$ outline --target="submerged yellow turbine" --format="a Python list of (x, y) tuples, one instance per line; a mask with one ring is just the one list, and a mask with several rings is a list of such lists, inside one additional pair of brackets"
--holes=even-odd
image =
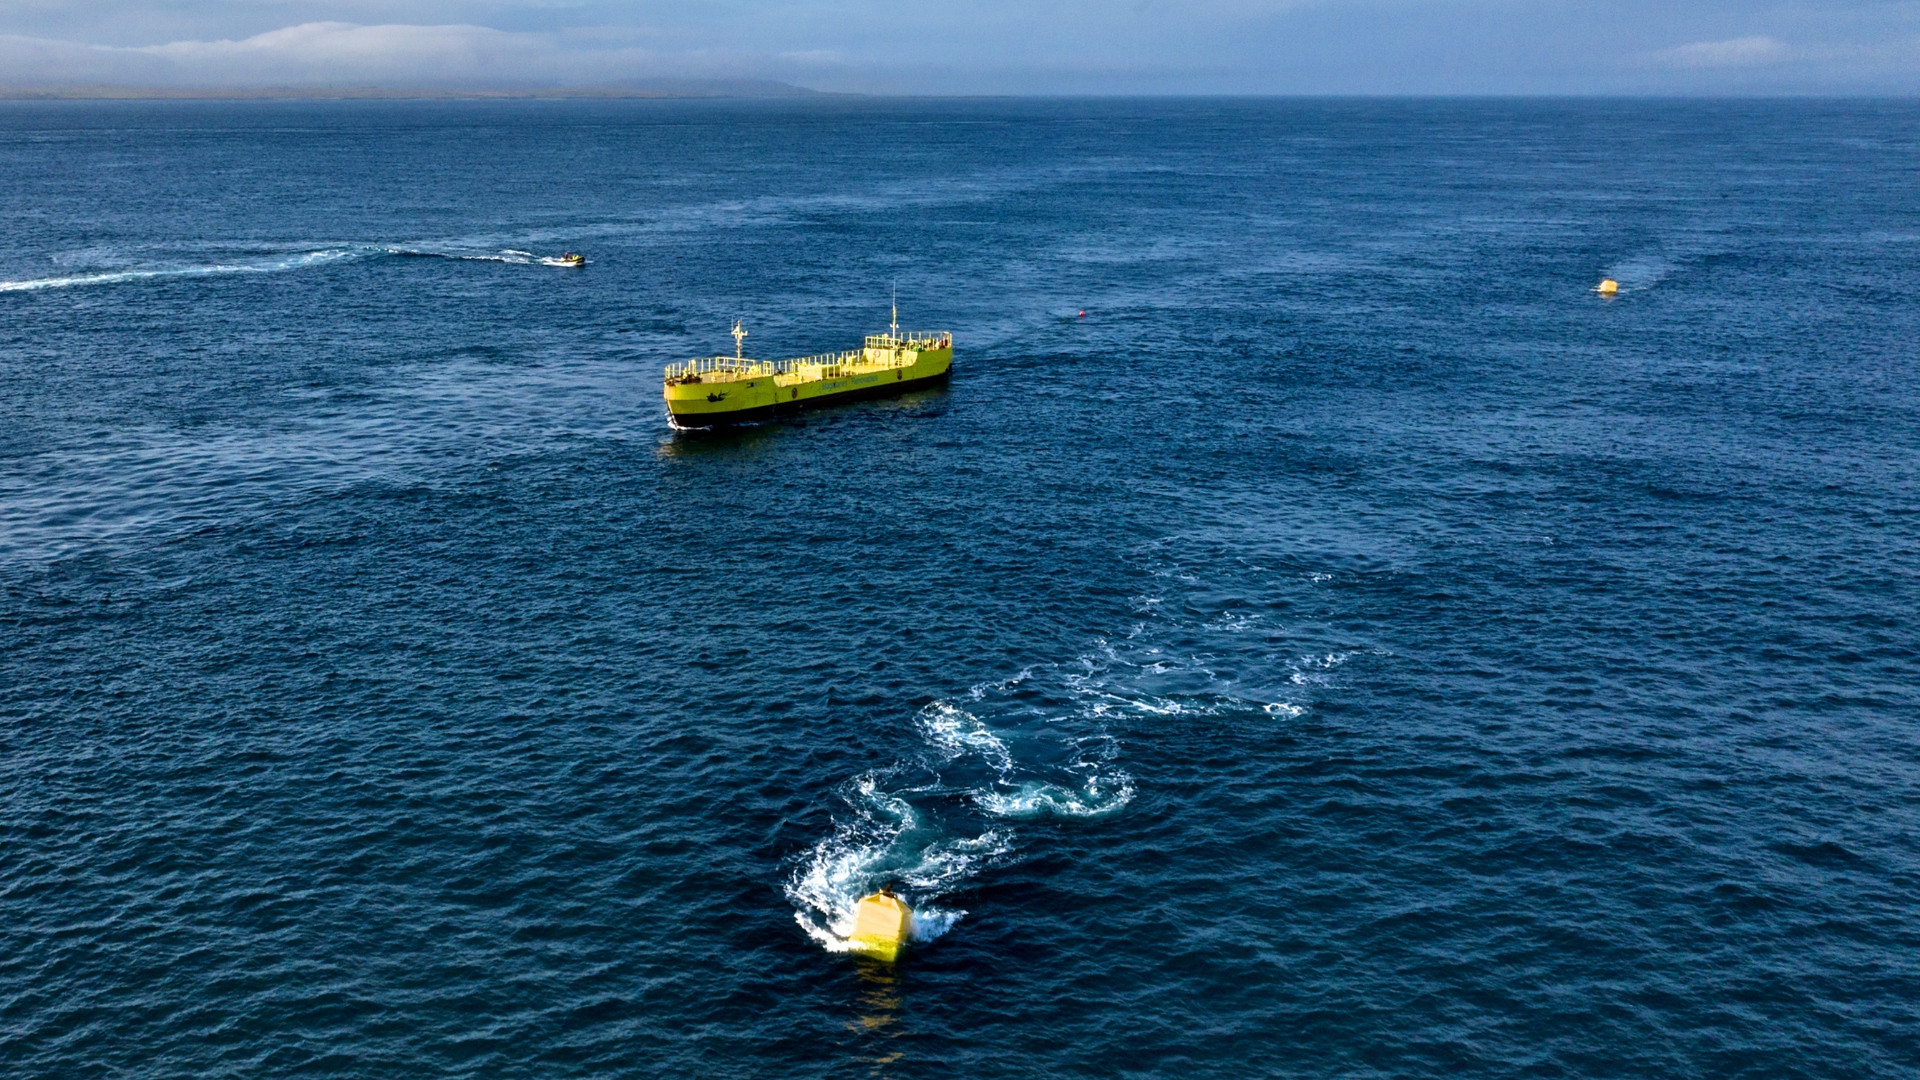
[(849, 939), (853, 950), (886, 961), (894, 961), (906, 945), (911, 929), (912, 911), (906, 904), (894, 895), (889, 887), (861, 899), (856, 906), (854, 929)]

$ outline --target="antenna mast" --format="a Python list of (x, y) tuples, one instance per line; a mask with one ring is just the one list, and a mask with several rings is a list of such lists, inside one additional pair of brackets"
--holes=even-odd
[(892, 309), (891, 336), (898, 340), (897, 281), (893, 283), (892, 294)]
[(742, 328), (741, 320), (736, 319), (735, 326), (731, 332), (736, 340), (736, 359), (743, 359), (743, 340), (749, 333)]

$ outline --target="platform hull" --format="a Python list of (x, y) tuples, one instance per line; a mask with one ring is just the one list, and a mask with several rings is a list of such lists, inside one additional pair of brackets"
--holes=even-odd
[(686, 429), (710, 428), (763, 420), (813, 407), (889, 396), (941, 383), (951, 375), (952, 348), (949, 335), (941, 348), (866, 350), (864, 362), (857, 354), (845, 354), (855, 359), (826, 368), (803, 368), (796, 371), (716, 379), (707, 377), (695, 382), (669, 380), (664, 387), (665, 401), (674, 427)]
[(680, 429), (700, 430), (768, 420), (810, 409), (894, 396), (910, 391), (943, 385), (948, 382), (951, 372), (948, 368), (936, 374), (913, 378), (903, 378), (896, 381), (811, 397), (801, 397), (787, 401), (722, 412), (674, 412), (670, 406), (669, 413), (673, 426)]

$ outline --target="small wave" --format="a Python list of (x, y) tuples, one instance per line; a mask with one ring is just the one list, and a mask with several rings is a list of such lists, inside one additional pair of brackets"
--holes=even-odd
[(1262, 619), (1260, 615), (1237, 612), (1230, 612), (1202, 625), (1202, 630), (1231, 633), (1255, 628), (1261, 625)]
[(1007, 745), (974, 715), (946, 702), (935, 702), (921, 710), (917, 720), (925, 738), (952, 760), (969, 753), (977, 754), (1002, 772), (1012, 769), (1012, 760)]
[[(1090, 706), (1091, 715), (1102, 717), (1117, 717), (1131, 715), (1165, 716), (1196, 715), (1209, 715), (1214, 709), (1191, 705), (1165, 698), (1150, 696), (1130, 696), (1101, 689), (1086, 690), (1088, 695), (1099, 699)], [(1176, 670), (1169, 668), (1147, 668), (1144, 673), (1151, 675)]]
[(1329, 687), (1335, 685), (1333, 671), (1353, 656), (1353, 652), (1341, 652), (1302, 656), (1291, 665), (1294, 669), (1288, 680), (1295, 685)]
[(269, 273), (294, 270), (356, 257), (358, 253), (350, 249), (326, 249), (301, 253), (267, 260), (243, 261), (96, 272), (34, 279), (0, 281), (0, 293), (126, 283), (147, 280), (159, 280), (251, 273)]
[(917, 944), (925, 944), (943, 935), (964, 916), (966, 912), (933, 908), (913, 912), (910, 929), (910, 940)]
[(1133, 799), (1134, 791), (1131, 781), (1123, 776), (1114, 784), (1102, 785), (1099, 781), (1090, 782), (1083, 790), (1075, 791), (1053, 783), (1031, 782), (1019, 784), (1009, 791), (988, 792), (976, 796), (976, 802), (989, 813), (999, 817), (1023, 820), (1047, 818), (1092, 818), (1105, 816), (1126, 806)]

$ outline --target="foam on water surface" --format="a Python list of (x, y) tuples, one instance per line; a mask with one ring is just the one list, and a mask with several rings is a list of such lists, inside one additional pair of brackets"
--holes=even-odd
[[(846, 952), (854, 906), (862, 897), (892, 882), (919, 914), (915, 938), (930, 942), (958, 922), (965, 910), (938, 905), (942, 899), (1047, 843), (1047, 829), (1119, 821), (1137, 796), (1136, 781), (1121, 764), (1124, 730), (1150, 730), (1159, 724), (1217, 722), (1233, 717), (1295, 719), (1308, 714), (1307, 693), (1332, 685), (1327, 674), (1351, 658), (1352, 651), (1321, 651), (1275, 660), (1273, 673), (1253, 689), (1214, 670), (1210, 657), (1263, 621), (1240, 612), (1176, 614), (1143, 597), (1135, 604), (1140, 620), (1123, 635), (1099, 639), (1069, 663), (1030, 664), (1007, 679), (977, 684), (954, 700), (935, 700), (911, 716), (923, 749), (913, 757), (855, 778), (838, 793), (847, 811), (836, 816), (832, 833), (798, 857), (785, 889), (803, 931), (829, 951)], [(1204, 571), (1165, 569), (1165, 573), (1202, 584)], [(1278, 587), (1291, 587), (1296, 579), (1273, 574)], [(1288, 698), (1264, 697), (1285, 686)]]
[[(558, 256), (544, 256), (518, 249), (479, 250), (460, 245), (414, 245), (349, 244), (271, 255), (242, 254), (212, 262), (158, 259), (146, 260), (147, 264), (79, 271), (64, 274), (0, 281), (0, 293), (158, 282), (237, 275), (280, 273), (340, 262), (385, 256), (557, 267), (571, 266)], [(184, 247), (209, 248), (219, 245), (199, 244)]]
[(331, 248), (257, 260), (222, 262), (193, 265), (171, 265), (146, 268), (103, 271), (7, 281), (0, 281), (0, 292), (18, 292), (131, 283), (143, 281), (170, 280), (229, 275), (285, 272), (360, 257), (365, 253), (343, 248)]
[(1122, 778), (1104, 785), (1096, 780), (1077, 790), (1048, 782), (1026, 781), (1010, 786), (1011, 790), (985, 792), (975, 795), (976, 802), (987, 812), (996, 816), (1021, 820), (1045, 818), (1090, 818), (1104, 816), (1125, 807), (1135, 794), (1132, 783)]

